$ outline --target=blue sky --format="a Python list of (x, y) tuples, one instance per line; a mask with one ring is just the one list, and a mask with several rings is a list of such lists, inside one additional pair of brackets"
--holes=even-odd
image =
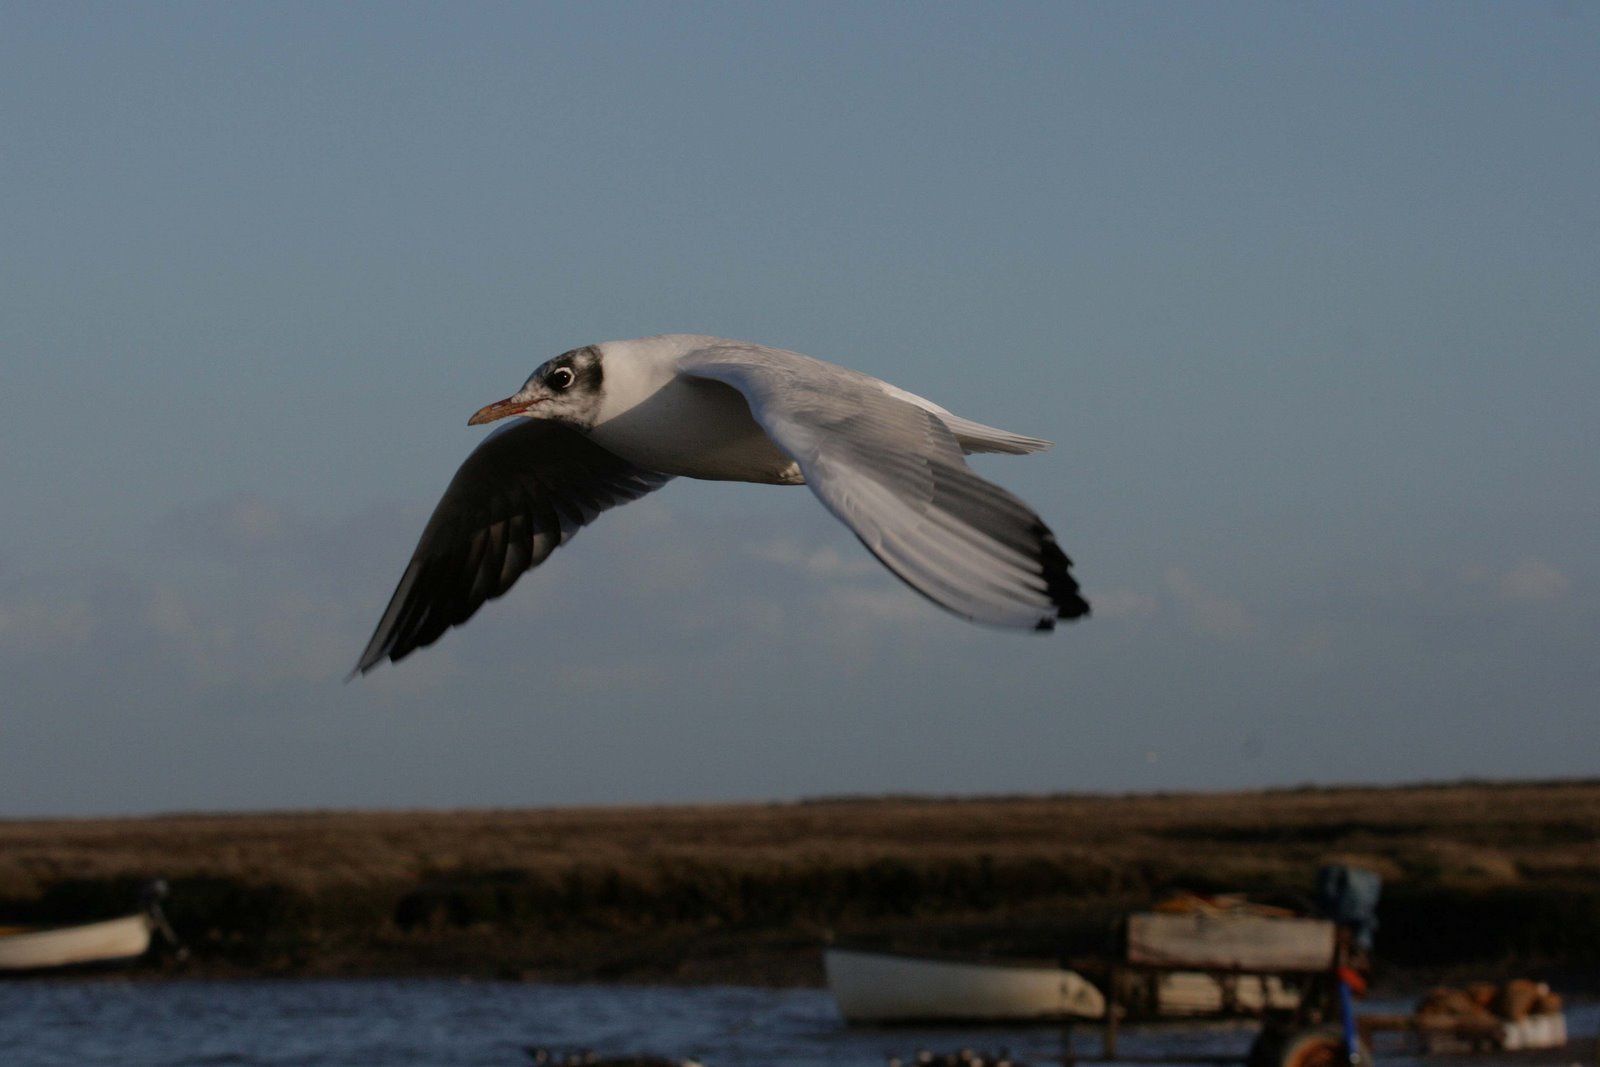
[[(0, 815), (364, 806), (476, 806), (784, 798), (840, 793), (1128, 790), (1600, 773), (1600, 565), (1600, 9), (1590, 4), (252, 4), (80, 5), (11, 3), (0, 19)], [(900, 587), (804, 490), (680, 483), (604, 518), (465, 628), (401, 665), (344, 683), (440, 490), (479, 436), (464, 420), (556, 352), (594, 341), (679, 330), (786, 346), (877, 374), (969, 416), (1059, 442), (1039, 457), (976, 457), (973, 465), (1035, 505), (1072, 555), (1097, 614), (1048, 638), (978, 629)]]

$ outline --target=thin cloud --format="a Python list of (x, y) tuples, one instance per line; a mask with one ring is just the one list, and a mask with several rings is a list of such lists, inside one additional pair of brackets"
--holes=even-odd
[(803, 545), (794, 540), (785, 538), (763, 543), (750, 549), (749, 554), (755, 558), (779, 565), (803, 570), (809, 574), (821, 577), (857, 576), (872, 572), (879, 564), (867, 557), (847, 558), (835, 547), (826, 545), (819, 547)]
[(1502, 598), (1512, 603), (1539, 604), (1550, 603), (1562, 599), (1569, 590), (1570, 582), (1564, 574), (1542, 559), (1530, 556), (1521, 560), (1501, 575), (1498, 581), (1498, 588)]
[(154, 522), (155, 538), (164, 544), (215, 558), (233, 558), (246, 553), (254, 554), (280, 550), (305, 524), (281, 506), (253, 495), (232, 498), (210, 499), (173, 509)]
[(94, 613), (87, 601), (78, 595), (43, 595), (22, 591), (0, 600), (0, 653), (23, 657), (45, 651), (67, 651), (79, 649), (87, 645), (94, 631)]
[(1181, 568), (1171, 567), (1166, 571), (1165, 582), (1168, 591), (1197, 631), (1219, 639), (1238, 640), (1249, 636), (1255, 628), (1249, 613), (1242, 602), (1204, 587)]
[(1154, 617), (1160, 613), (1160, 597), (1127, 587), (1107, 589), (1091, 589), (1086, 595), (1092, 607), (1092, 618), (1104, 620), (1138, 620)]

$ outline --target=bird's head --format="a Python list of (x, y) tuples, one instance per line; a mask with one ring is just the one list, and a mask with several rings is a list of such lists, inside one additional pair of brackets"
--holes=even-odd
[(564, 353), (540, 365), (515, 394), (479, 409), (469, 420), (469, 425), (483, 424), (511, 416), (522, 416), (561, 422), (586, 430), (594, 425), (600, 404), (602, 379), (601, 356), (597, 346), (589, 346)]

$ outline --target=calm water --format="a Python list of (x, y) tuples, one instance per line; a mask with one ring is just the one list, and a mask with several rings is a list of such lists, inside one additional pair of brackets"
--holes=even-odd
[[(535, 985), (428, 981), (126, 982), (101, 981), (0, 983), (0, 1066), (9, 1067), (450, 1067), (527, 1067), (523, 1046), (594, 1050), (605, 1055), (644, 1052), (696, 1059), (712, 1067), (882, 1067), (888, 1055), (908, 1057), (920, 1047), (946, 1051), (966, 1046), (1028, 1058), (1061, 1053), (1061, 1034), (1049, 1029), (858, 1030), (843, 1027), (826, 992), (810, 990)], [(1122, 1042), (1124, 1052), (1207, 1055), (1243, 1054), (1253, 1031), (1232, 1025), (1132, 1032)], [(1594, 1034), (1600, 1022), (1600, 1005), (1582, 1005), (1568, 1013), (1574, 1034)], [(1086, 1030), (1077, 1037), (1079, 1052), (1087, 1052), (1096, 1035)], [(1418, 1061), (1388, 1057), (1383, 1063), (1402, 1065)]]

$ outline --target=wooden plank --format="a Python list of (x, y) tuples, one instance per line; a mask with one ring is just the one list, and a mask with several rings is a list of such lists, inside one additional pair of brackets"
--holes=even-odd
[(1130, 914), (1127, 925), (1127, 961), (1138, 965), (1196, 969), (1217, 968), (1251, 971), (1314, 971), (1326, 969), (1334, 963), (1335, 925), (1330, 921), (1314, 919), (1274, 918), (1245, 914), (1199, 911), (1174, 913), (1148, 912)]

